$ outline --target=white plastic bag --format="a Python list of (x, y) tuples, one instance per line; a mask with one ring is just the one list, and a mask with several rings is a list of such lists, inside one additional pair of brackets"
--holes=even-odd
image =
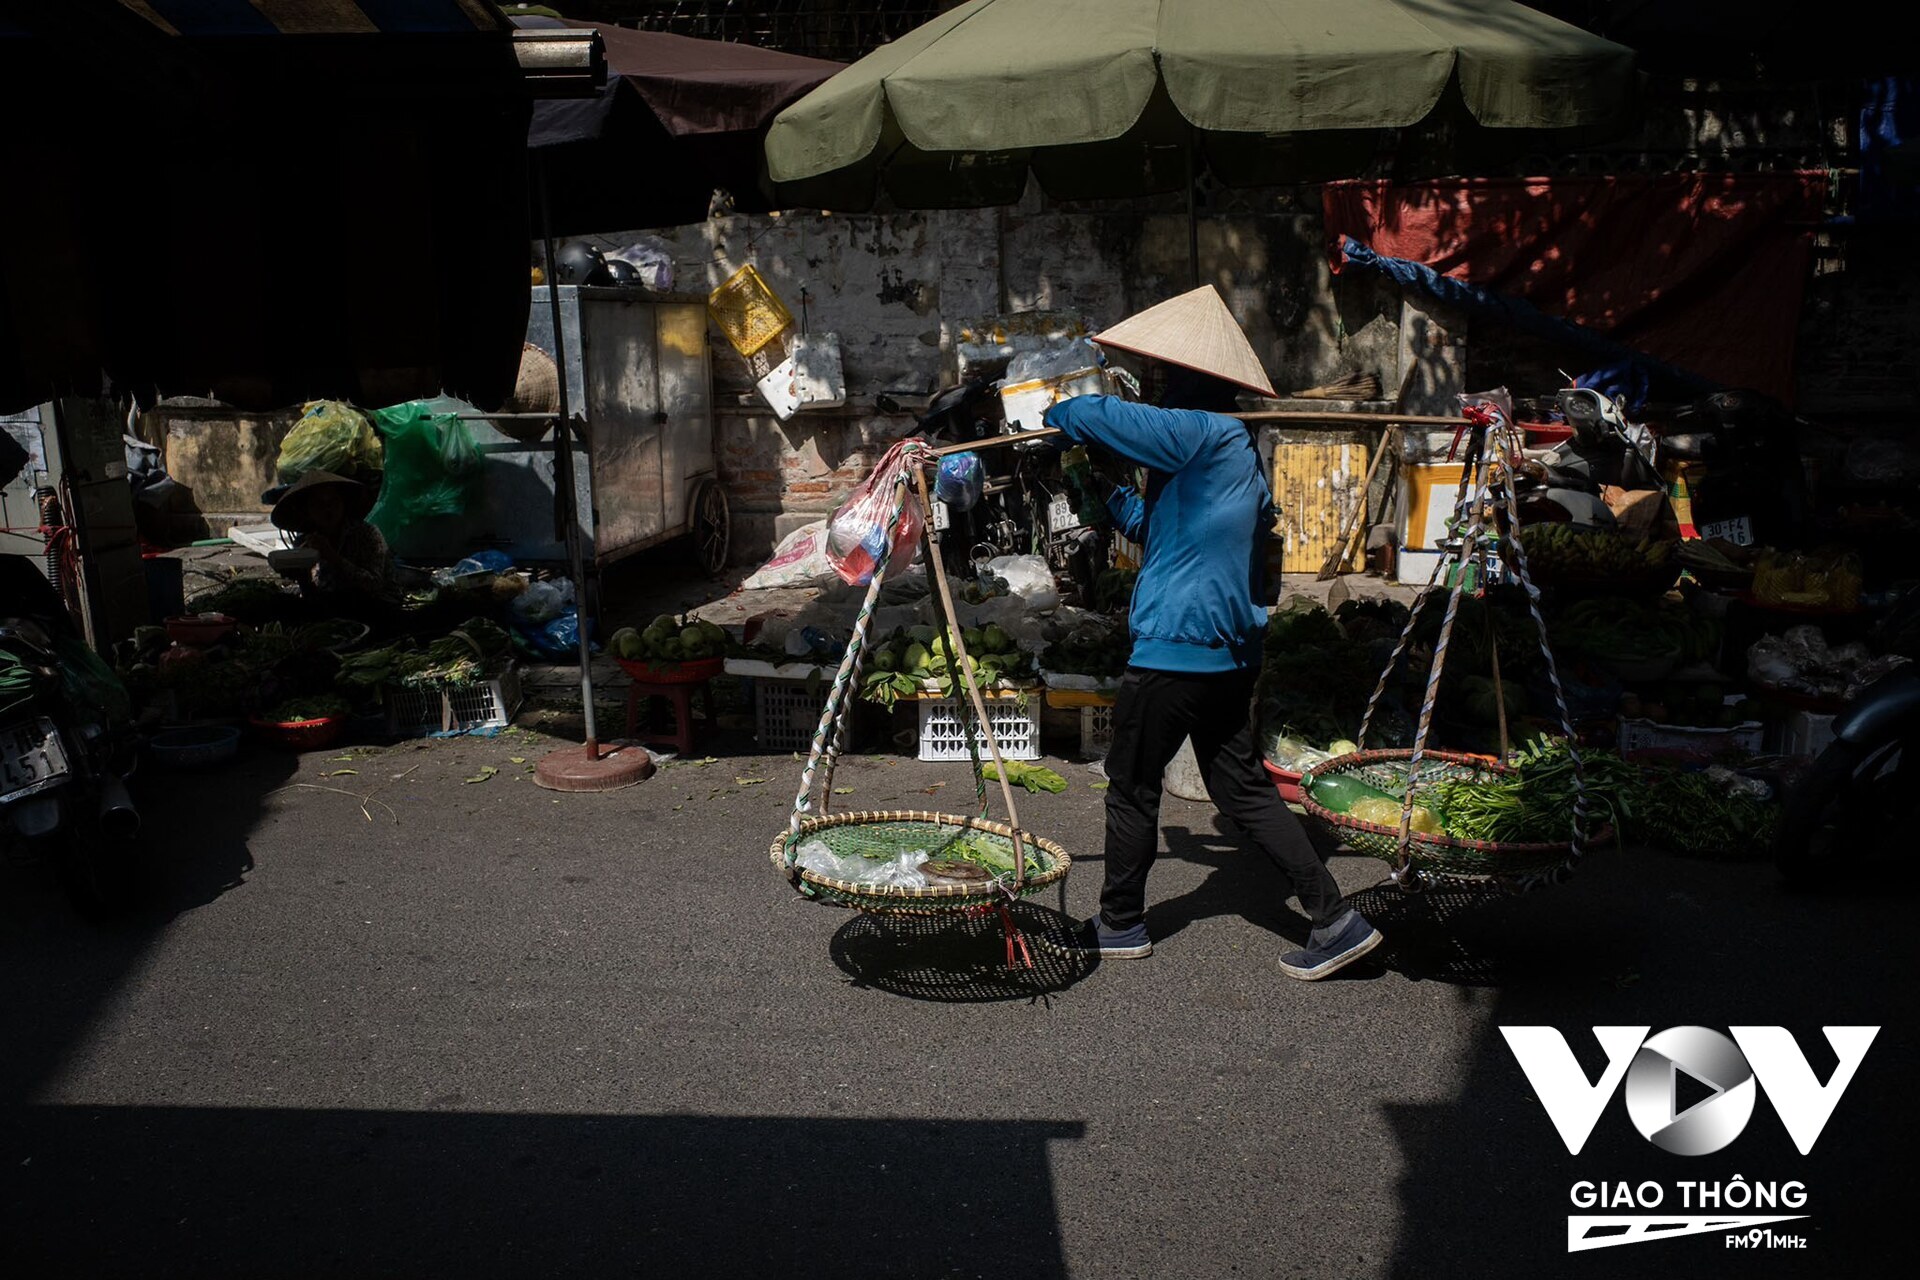
[(531, 583), (514, 601), (511, 607), (516, 616), (531, 623), (546, 623), (566, 612), (574, 604), (574, 585), (566, 578)]
[(836, 576), (826, 554), (827, 521), (824, 517), (790, 532), (777, 546), (771, 558), (742, 583), (744, 590), (761, 590), (783, 587), (811, 585)]
[(988, 563), (988, 570), (1007, 583), (1010, 594), (1022, 601), (1028, 610), (1042, 612), (1058, 607), (1060, 597), (1056, 584), (1044, 558), (1036, 555), (994, 557)]

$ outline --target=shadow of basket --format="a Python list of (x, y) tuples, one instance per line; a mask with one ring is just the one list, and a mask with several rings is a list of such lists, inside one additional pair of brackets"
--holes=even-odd
[(1519, 901), (1510, 892), (1486, 884), (1447, 884), (1409, 893), (1385, 883), (1354, 893), (1348, 901), (1384, 933), (1384, 942), (1376, 956), (1384, 966), (1409, 978), (1425, 979), (1466, 986), (1498, 986), (1511, 979), (1529, 958), (1514, 953), (1506, 924)]
[(854, 985), (930, 1002), (969, 1003), (1040, 999), (1070, 987), (1097, 967), (1097, 957), (1062, 955), (1038, 944), (1041, 936), (1070, 928), (1073, 920), (1059, 911), (1022, 901), (1008, 908), (1025, 939), (1034, 967), (1007, 965), (1007, 947), (999, 914), (914, 916), (857, 913), (832, 936), (829, 956)]

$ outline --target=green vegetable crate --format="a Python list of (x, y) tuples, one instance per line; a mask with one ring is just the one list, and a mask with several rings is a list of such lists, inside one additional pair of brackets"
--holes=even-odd
[(520, 705), (522, 694), (516, 665), (510, 663), (496, 675), (464, 685), (438, 684), (410, 687), (397, 684), (385, 685), (382, 693), (389, 735), (399, 737), (491, 736), (510, 725)]

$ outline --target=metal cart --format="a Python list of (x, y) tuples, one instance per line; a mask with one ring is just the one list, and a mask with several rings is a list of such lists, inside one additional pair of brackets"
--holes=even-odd
[[(563, 286), (559, 290), (568, 398), (576, 414), (575, 491), (580, 497), (579, 523), (589, 576), (631, 554), (683, 536), (700, 567), (716, 573), (725, 565), (730, 545), (730, 505), (716, 474), (705, 299), (631, 289)], [(485, 467), (478, 497), (462, 515), (417, 523), (395, 542), (395, 554), (419, 562), (447, 561), (490, 547), (505, 551), (519, 564), (563, 567), (569, 556), (555, 492), (556, 434), (539, 419), (473, 414), (470, 425)], [(534, 287), (526, 341), (552, 356), (555, 348), (547, 287)]]

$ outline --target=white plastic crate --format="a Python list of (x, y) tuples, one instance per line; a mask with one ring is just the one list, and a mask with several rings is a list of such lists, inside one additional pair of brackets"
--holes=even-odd
[(1729, 752), (1757, 754), (1762, 750), (1763, 727), (1757, 720), (1726, 728), (1710, 728), (1660, 724), (1646, 718), (1623, 718), (1619, 720), (1618, 748), (1621, 755), (1630, 758), (1642, 752), (1713, 757)]
[[(919, 700), (918, 759), (925, 762), (967, 761), (970, 757), (968, 735), (961, 716), (959, 699), (940, 698)], [(989, 697), (986, 702), (989, 718), (1003, 759), (1018, 761), (1040, 760), (1039, 693), (1029, 694), (1026, 706), (1016, 697)], [(977, 744), (983, 761), (990, 758), (983, 736)]]
[(465, 686), (410, 687), (388, 684), (383, 693), (389, 735), (400, 737), (475, 735), (492, 736), (507, 727), (520, 706), (522, 694), (516, 666), (510, 665), (497, 676)]
[(1110, 748), (1112, 740), (1114, 707), (1110, 704), (1080, 707), (1080, 747), (1082, 756), (1088, 758), (1104, 758)]
[[(794, 679), (759, 677), (753, 678), (756, 741), (767, 750), (807, 751), (811, 746), (832, 682), (831, 675), (818, 679)], [(839, 749), (845, 751), (852, 741), (851, 705), (841, 719)]]

